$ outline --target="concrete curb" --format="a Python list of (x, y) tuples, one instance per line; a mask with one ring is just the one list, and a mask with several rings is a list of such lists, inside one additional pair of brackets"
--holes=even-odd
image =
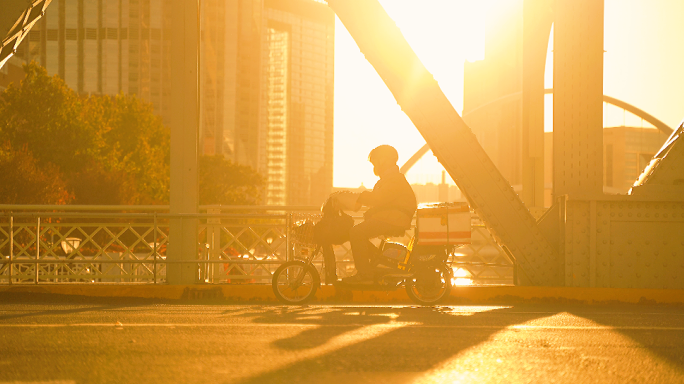
[[(541, 287), (494, 286), (476, 287), (460, 287), (453, 287), (451, 297), (444, 304), (521, 304), (525, 303), (588, 304), (598, 305), (615, 303), (684, 305), (684, 290), (608, 288)], [(234, 303), (278, 303), (269, 285), (113, 285), (93, 285), (81, 284), (57, 285), (59, 284), (0, 286), (0, 294), (9, 295), (13, 293), (21, 294), (56, 295), (100, 298), (132, 298), (160, 300), (217, 300)], [(314, 303), (357, 303), (402, 304), (412, 303), (403, 289), (389, 292), (365, 291), (343, 291), (331, 286), (323, 286), (318, 290)]]

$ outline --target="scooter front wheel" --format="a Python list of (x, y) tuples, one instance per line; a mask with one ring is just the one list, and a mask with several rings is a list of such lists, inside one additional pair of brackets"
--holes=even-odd
[(317, 271), (312, 265), (299, 261), (291, 261), (283, 264), (277, 268), (272, 277), (272, 285), (273, 291), (277, 299), (286, 304), (302, 304), (310, 300), (314, 297), (320, 283), (320, 277)]
[(450, 294), (451, 290), (451, 275), (447, 266), (443, 265), (432, 265), (428, 266), (420, 266), (412, 276), (406, 280), (405, 285), (408, 296), (415, 302), (422, 305), (434, 305), (439, 303), (446, 299)]

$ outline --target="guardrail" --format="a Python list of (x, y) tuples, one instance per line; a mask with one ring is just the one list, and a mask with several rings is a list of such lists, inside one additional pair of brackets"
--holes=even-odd
[[(85, 283), (166, 283), (166, 266), (173, 264), (195, 264), (197, 268), (197, 282), (233, 284), (269, 283), (273, 272), (280, 264), (293, 258), (293, 246), (288, 242), (290, 228), (295, 221), (319, 216), (319, 207), (300, 207), (238, 206), (230, 207), (202, 206), (199, 214), (169, 214), (167, 206), (32, 206), (0, 205), (0, 284)], [(473, 227), (473, 243), (456, 251), (449, 259), (456, 272), (457, 284), (512, 283), (512, 266), (503, 252), (494, 242), (486, 229), (475, 220)], [(169, 220), (178, 218), (199, 219), (197, 260), (168, 261), (166, 250), (169, 240)], [(349, 243), (335, 247), (338, 277), (344, 277), (354, 272)], [(322, 260), (316, 260), (317, 267), (322, 269)], [(407, 242), (409, 237), (397, 240)]]

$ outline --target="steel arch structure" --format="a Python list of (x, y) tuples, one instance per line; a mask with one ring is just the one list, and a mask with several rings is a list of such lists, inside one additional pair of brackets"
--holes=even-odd
[[(626, 102), (610, 96), (603, 95), (604, 102), (621, 108), (643, 119), (651, 124), (660, 131), (668, 135), (672, 134), (673, 129), (663, 122), (645, 111), (633, 105)], [(500, 104), (520, 99), (522, 98), (522, 92), (516, 92), (496, 99), (475, 108), (463, 115), (464, 119), (467, 116), (486, 109), (492, 108)], [(417, 151), (401, 166), (400, 170), (403, 174), (409, 171), (430, 149), (427, 143)], [(553, 94), (553, 88), (548, 88), (544, 90), (544, 94)]]

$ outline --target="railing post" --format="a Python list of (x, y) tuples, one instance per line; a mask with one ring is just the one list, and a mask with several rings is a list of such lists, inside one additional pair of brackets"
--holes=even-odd
[(291, 234), (292, 218), (293, 216), (292, 212), (289, 212), (286, 217), (286, 232), (285, 230), (286, 236), (286, 261), (291, 261), (292, 259), (292, 252), (291, 248), (292, 244), (290, 240), (291, 240)]
[(154, 284), (157, 284), (157, 253), (158, 255), (157, 248), (157, 214), (158, 213), (154, 212), (154, 216), (153, 239), (153, 255), (154, 259), (153, 270)]
[(35, 284), (38, 284), (39, 278), (39, 266), (40, 244), (40, 218), (39, 216), (37, 220), (36, 239), (36, 254), (35, 275)]
[(13, 231), (13, 216), (10, 216), (10, 243), (9, 264), (9, 285), (13, 284), (12, 283), (13, 267), (13, 250), (14, 246)]

